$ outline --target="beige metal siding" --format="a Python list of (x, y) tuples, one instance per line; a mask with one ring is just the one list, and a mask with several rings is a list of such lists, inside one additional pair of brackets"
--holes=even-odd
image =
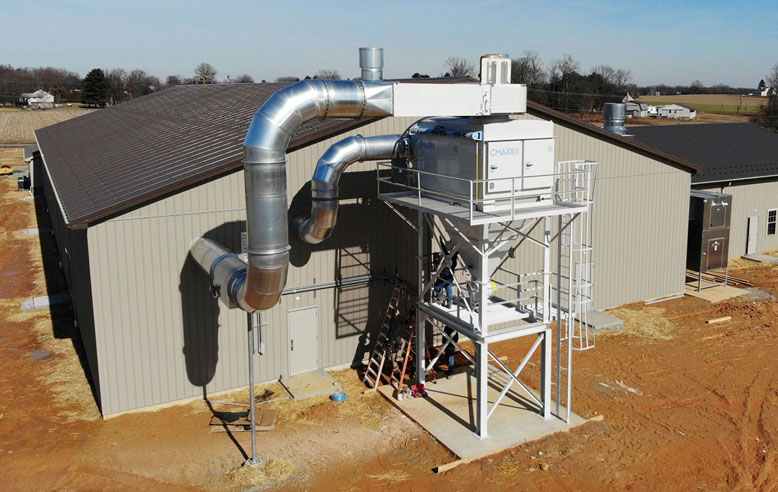
[[(595, 195), (594, 215), (595, 307), (604, 308), (667, 295), (683, 291), (688, 220), (690, 174), (655, 159), (585, 134), (573, 128), (557, 123), (555, 127), (557, 161), (582, 159), (598, 161)], [(535, 251), (535, 263), (542, 258), (542, 253)], [(536, 118), (527, 114), (525, 118)]]
[(713, 187), (709, 185), (694, 186), (695, 189), (724, 193), (732, 195), (732, 204), (729, 252), (729, 257), (738, 257), (746, 254), (746, 243), (748, 228), (748, 216), (759, 216), (757, 251), (764, 252), (778, 249), (778, 234), (767, 235), (768, 210), (778, 209), (778, 181), (771, 180), (758, 182), (733, 183), (729, 186), (719, 186)]
[[(236, 172), (168, 197), (89, 228), (88, 233), (103, 414), (109, 414), (243, 386), (247, 383), (246, 313), (221, 306), (209, 296), (207, 275), (187, 257), (192, 240), (205, 234), (238, 251), (240, 232), (245, 229), (245, 205), (243, 172)], [(413, 278), (415, 235), (388, 207), (376, 200), (374, 163), (352, 165), (341, 181), (341, 208), (334, 236), (318, 246), (304, 245), (292, 237), (292, 260), (287, 287), (297, 287), (370, 273), (397, 273), (408, 278)], [(261, 381), (288, 374), (286, 310), (310, 306), (319, 306), (320, 332), (320, 359), (324, 368), (361, 359), (369, 339), (364, 329), (377, 326), (389, 295), (385, 282), (374, 282), (368, 287), (354, 287), (337, 291), (330, 289), (285, 296), (279, 305), (264, 314), (267, 354), (256, 357), (256, 378)], [(293, 209), (307, 210), (310, 203), (310, 180), (317, 160), (329, 146), (351, 134), (373, 135), (403, 132), (413, 120), (406, 118), (388, 118), (354, 131), (314, 144), (289, 155), (288, 176), (289, 199)]]

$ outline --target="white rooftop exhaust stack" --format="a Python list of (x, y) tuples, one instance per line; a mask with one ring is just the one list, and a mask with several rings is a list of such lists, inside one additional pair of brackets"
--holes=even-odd
[(359, 48), (361, 75), (361, 80), (383, 80), (383, 49), (374, 47), (364, 47)]
[(511, 60), (507, 56), (499, 55), (483, 55), (480, 60), (480, 81), (482, 85), (507, 85), (511, 83)]

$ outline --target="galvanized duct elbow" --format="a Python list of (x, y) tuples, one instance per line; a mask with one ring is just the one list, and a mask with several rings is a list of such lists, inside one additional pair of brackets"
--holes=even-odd
[(371, 81), (343, 81), (305, 80), (279, 90), (256, 112), (244, 141), (244, 165), (247, 209), (248, 261), (245, 296), (245, 301), (254, 308), (264, 310), (272, 308), (278, 301), (286, 283), (289, 258), (286, 175), (286, 151), (293, 133), (304, 123), (316, 118), (356, 118), (392, 115), (393, 93), (391, 83)]
[(333, 144), (320, 158), (315, 169), (311, 187), (312, 201), (310, 217), (300, 216), (295, 218), (293, 222), (294, 227), (302, 241), (311, 244), (318, 244), (330, 236), (336, 224), (338, 209), (338, 184), (343, 171), (353, 163), (360, 161), (387, 159), (405, 156), (406, 148), (401, 135), (389, 135), (366, 137), (359, 135), (350, 137)]
[(256, 310), (245, 301), (247, 265), (238, 256), (230, 252), (215, 242), (202, 237), (195, 240), (190, 249), (190, 253), (195, 261), (209, 274), (212, 295), (218, 298), (229, 307), (238, 307), (251, 313)]

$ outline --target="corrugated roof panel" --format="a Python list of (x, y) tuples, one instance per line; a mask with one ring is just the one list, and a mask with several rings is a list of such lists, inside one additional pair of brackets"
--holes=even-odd
[(703, 172), (691, 177), (693, 184), (732, 180), (751, 179), (778, 175), (778, 134), (749, 123), (723, 123), (713, 124), (665, 125), (660, 126), (630, 127), (629, 131), (638, 141), (693, 162), (703, 167)]
[[(178, 86), (39, 130), (36, 134), (69, 223), (74, 225), (96, 220), (139, 204), (169, 192), (240, 166), (243, 150), (242, 143), (254, 112), (277, 90), (287, 84), (234, 84), (195, 86)], [(290, 143), (290, 149), (363, 125), (373, 120), (330, 119), (311, 122), (300, 128)]]

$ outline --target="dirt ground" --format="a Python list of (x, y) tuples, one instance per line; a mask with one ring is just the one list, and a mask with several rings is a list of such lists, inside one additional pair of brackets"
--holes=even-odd
[[(20, 312), (19, 303), (26, 298), (65, 289), (61, 277), (50, 273), (57, 260), (49, 236), (23, 236), (18, 231), (36, 226), (33, 202), (8, 179), (0, 179), (0, 276), (0, 467), (4, 490), (314, 490), (341, 491), (378, 490), (775, 490), (778, 486), (778, 344), (777, 329), (778, 268), (750, 265), (732, 272), (757, 286), (747, 297), (714, 305), (689, 297), (647, 306), (638, 303), (612, 311), (627, 320), (625, 331), (600, 335), (595, 349), (575, 354), (574, 411), (583, 417), (604, 416), (601, 420), (436, 475), (431, 469), (455, 457), (376, 393), (364, 394), (356, 372), (349, 370), (333, 373), (349, 394), (345, 403), (335, 403), (323, 398), (300, 402), (280, 401), (266, 404), (279, 410), (277, 429), (258, 435), (258, 448), (264, 464), (256, 469), (240, 469), (250, 445), (248, 433), (209, 432), (212, 410), (229, 410), (227, 405), (197, 401), (155, 411), (123, 415), (104, 421), (99, 414), (80, 357), (80, 341), (67, 308)], [(517, 365), (528, 345), (521, 341), (495, 346), (497, 354)], [(261, 400), (277, 398), (283, 393), (277, 383), (257, 388)], [(211, 398), (220, 401), (247, 401), (247, 391)], [(537, 385), (537, 359), (528, 364), (527, 383)], [(705, 320), (728, 315), (732, 321), (710, 325)]]
[(95, 111), (94, 109), (87, 109), (72, 107), (64, 108), (26, 110), (19, 108), (0, 108), (0, 144), (35, 143), (34, 131), (47, 126)]

